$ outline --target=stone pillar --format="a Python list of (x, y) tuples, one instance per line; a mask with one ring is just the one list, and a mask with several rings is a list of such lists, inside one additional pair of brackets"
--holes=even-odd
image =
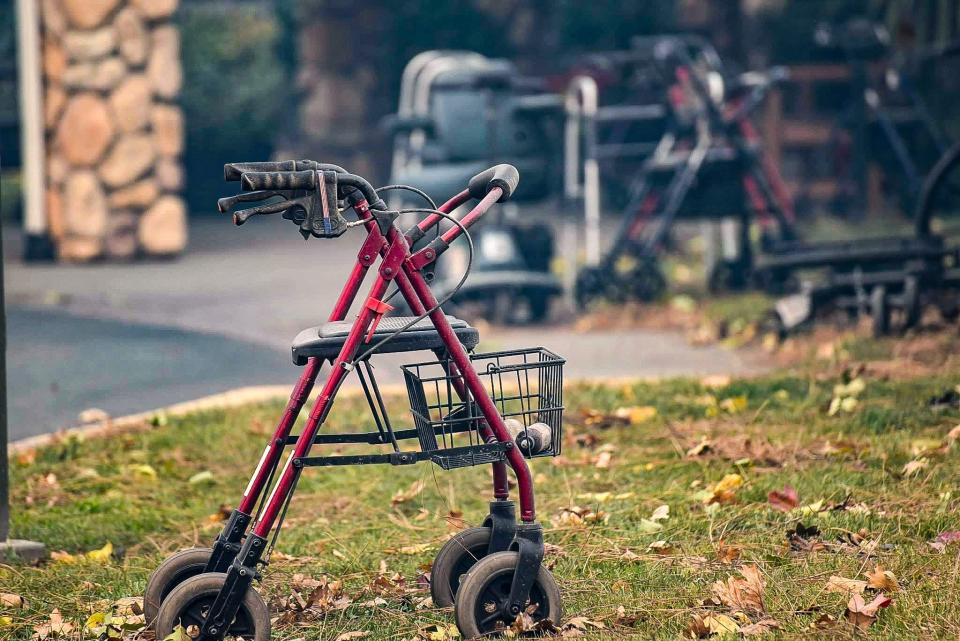
[(183, 187), (182, 156), (184, 134), (183, 115), (176, 103), (182, 81), (179, 34), (171, 19), (179, 0), (42, 0), (44, 103), (47, 150), (47, 184), (46, 205), (48, 229), (60, 258), (67, 261), (128, 260), (140, 256), (160, 256), (180, 253), (186, 245), (186, 210), (179, 193)]

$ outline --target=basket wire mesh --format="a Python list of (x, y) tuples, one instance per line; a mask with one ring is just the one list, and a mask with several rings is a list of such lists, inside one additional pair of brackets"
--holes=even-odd
[[(514, 443), (528, 459), (558, 455), (561, 449), (563, 404), (562, 393), (562, 375), (564, 359), (543, 348), (528, 348), (470, 355), (473, 366), (506, 424)], [(431, 460), (445, 469), (489, 463), (505, 459), (505, 449), (483, 436), (491, 434), (475, 400), (467, 389), (462, 375), (450, 359), (445, 359), (402, 366), (414, 422), (422, 451), (431, 452)], [(463, 390), (463, 399), (457, 390)]]

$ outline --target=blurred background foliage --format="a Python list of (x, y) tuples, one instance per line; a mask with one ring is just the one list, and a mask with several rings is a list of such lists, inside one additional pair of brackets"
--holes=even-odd
[(269, 158), (288, 119), (296, 116), (296, 103), (291, 81), (293, 60), (291, 43), (285, 39), (282, 7), (272, 2), (184, 2), (179, 13), (184, 80), (181, 100), (187, 129), (184, 165), (189, 185), (188, 196), (192, 210), (211, 209), (221, 189), (222, 164), (238, 160)]

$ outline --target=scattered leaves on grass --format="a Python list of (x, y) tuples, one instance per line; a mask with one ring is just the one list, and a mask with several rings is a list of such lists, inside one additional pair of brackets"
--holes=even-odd
[(617, 408), (613, 414), (618, 419), (625, 420), (627, 425), (639, 425), (649, 421), (656, 417), (658, 413), (657, 407), (651, 406), (634, 406), (632, 407), (625, 407)]
[(114, 553), (114, 548), (111, 542), (108, 541), (102, 548), (90, 551), (85, 554), (79, 555), (70, 554), (64, 551), (55, 551), (51, 552), (50, 557), (52, 561), (67, 564), (74, 564), (83, 560), (87, 560), (98, 563), (105, 564), (110, 560)]
[(409, 502), (423, 492), (426, 486), (426, 481), (422, 479), (418, 479), (411, 484), (408, 488), (399, 490), (395, 493), (391, 499), (391, 505), (394, 506)]
[(909, 461), (909, 462), (904, 465), (901, 471), (902, 475), (907, 478), (915, 476), (928, 467), (930, 462), (928, 458), (923, 457)]
[(323, 618), (327, 613), (338, 610), (343, 610), (353, 603), (352, 599), (344, 593), (343, 584), (338, 580), (331, 580), (325, 575), (318, 579), (310, 578), (298, 573), (292, 577), (289, 596), (284, 597), (274, 600), (272, 609), (281, 613), (279, 619), (279, 623), (286, 624)]
[(593, 466), (598, 469), (609, 469), (612, 460), (613, 446), (603, 446), (598, 450), (598, 454), (592, 459)]
[(852, 594), (845, 613), (847, 620), (860, 630), (867, 630), (876, 620), (880, 609), (888, 607), (892, 604), (892, 600), (888, 597), (881, 593), (876, 596), (871, 602), (866, 603), (863, 597), (859, 594)]
[(49, 639), (62, 639), (70, 636), (74, 629), (74, 625), (64, 620), (58, 608), (54, 609), (49, 616), (49, 620), (34, 627), (34, 638), (38, 641), (45, 641)]
[(799, 497), (797, 492), (792, 486), (786, 486), (781, 490), (773, 490), (768, 493), (768, 502), (773, 509), (783, 512), (789, 512), (799, 506)]
[(665, 540), (658, 540), (648, 544), (647, 550), (653, 553), (662, 556), (668, 556), (674, 554), (674, 546)]
[(937, 536), (934, 540), (929, 542), (928, 545), (939, 552), (944, 553), (946, 548), (948, 545), (960, 542), (960, 531), (944, 531)]
[(448, 641), (461, 638), (458, 628), (453, 624), (445, 624), (439, 623), (429, 625), (422, 627), (417, 630), (416, 639), (419, 641)]
[(820, 530), (814, 525), (806, 526), (801, 523), (798, 523), (793, 529), (787, 531), (787, 539), (790, 550), (796, 552), (809, 553), (821, 551), (826, 548), (825, 544), (820, 540)]
[(209, 470), (205, 470), (192, 475), (188, 480), (188, 484), (193, 485), (212, 484), (215, 480), (213, 473)]
[(88, 617), (84, 625), (84, 631), (87, 635), (100, 641), (119, 641), (124, 638), (125, 633), (140, 631), (146, 624), (142, 607), (142, 598), (136, 597), (128, 597), (116, 601), (108, 610), (95, 612)]
[(582, 507), (574, 505), (560, 510), (555, 516), (551, 518), (551, 522), (556, 526), (579, 526), (588, 524), (605, 523), (609, 521), (609, 514), (601, 510), (595, 511), (588, 507)]
[(155, 469), (150, 464), (131, 464), (126, 466), (127, 474), (136, 479), (143, 480), (155, 480), (158, 475)]
[(193, 639), (187, 632), (182, 625), (177, 625), (170, 634), (165, 637), (162, 641), (193, 641)]
[(744, 481), (743, 477), (738, 474), (727, 474), (718, 482), (695, 494), (695, 498), (699, 500), (705, 505), (718, 504), (728, 504), (736, 502), (736, 491), (743, 485)]
[(893, 572), (884, 568), (880, 565), (876, 565), (873, 571), (866, 572), (867, 582), (867, 587), (883, 592), (894, 592), (898, 591), (900, 586), (896, 577)]
[(717, 636), (736, 635), (740, 630), (740, 626), (738, 622), (731, 617), (724, 614), (716, 613), (694, 613), (687, 627), (688, 636), (695, 638), (706, 638), (712, 636)]
[(731, 564), (740, 559), (742, 553), (742, 549), (738, 547), (726, 544), (724, 540), (720, 539), (715, 547), (715, 552), (718, 560), (722, 563)]
[(739, 631), (741, 635), (745, 637), (752, 636), (759, 636), (780, 629), (780, 625), (779, 622), (771, 618), (764, 618), (754, 623), (742, 626)]
[(741, 577), (731, 576), (725, 581), (716, 581), (711, 588), (713, 595), (720, 603), (734, 611), (738, 611), (750, 614), (763, 614), (765, 610), (763, 599), (763, 594), (765, 587), (765, 582), (758, 568), (753, 565), (746, 565), (740, 569)]
[(867, 581), (846, 578), (834, 575), (830, 577), (825, 587), (826, 592), (845, 594), (845, 595), (862, 594), (867, 586)]

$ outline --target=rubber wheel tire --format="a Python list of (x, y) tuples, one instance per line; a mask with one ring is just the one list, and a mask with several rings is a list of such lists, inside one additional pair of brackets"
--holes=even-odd
[[(454, 612), (456, 623), (464, 639), (474, 639), (497, 634), (497, 630), (509, 627), (513, 621), (501, 616), (492, 620), (482, 618), (487, 600), (498, 593), (504, 599), (509, 598), (509, 589), (519, 558), (518, 552), (499, 552), (488, 556), (477, 562), (464, 578), (457, 594)], [(548, 618), (556, 627), (560, 625), (562, 614), (561, 595), (555, 579), (547, 569), (541, 566), (536, 580), (531, 590), (531, 603), (538, 603), (538, 608), (530, 615), (535, 623)]]
[(876, 287), (871, 291), (870, 298), (870, 311), (872, 319), (872, 325), (873, 337), (878, 338), (885, 336), (889, 333), (890, 325), (890, 308), (887, 299), (885, 287), (881, 285)]
[(606, 299), (608, 296), (608, 289), (607, 284), (602, 273), (598, 268), (592, 267), (585, 267), (578, 274), (575, 283), (575, 298), (578, 310), (585, 311), (596, 302)]
[(144, 594), (144, 614), (147, 628), (152, 627), (156, 620), (162, 603), (174, 588), (184, 581), (188, 579), (203, 573), (213, 551), (209, 548), (190, 548), (178, 552), (165, 559), (154, 571), (148, 579)]
[[(168, 596), (161, 606), (156, 625), (156, 639), (163, 639), (174, 631), (179, 624), (186, 628), (191, 624), (199, 625), (203, 617), (197, 615), (204, 605), (211, 605), (219, 593), (227, 578), (226, 573), (206, 573), (188, 579), (175, 588)], [(248, 641), (269, 641), (271, 633), (269, 609), (262, 597), (251, 587), (245, 594), (236, 618), (226, 633), (229, 636), (242, 638)]]
[(431, 571), (431, 594), (435, 607), (453, 607), (462, 578), (478, 561), (487, 555), (492, 534), (491, 527), (476, 527), (461, 531), (448, 540), (436, 555)]
[(652, 302), (662, 297), (666, 291), (668, 286), (667, 281), (656, 259), (648, 257), (640, 259), (640, 263), (629, 275), (626, 286), (632, 299), (642, 302)]

